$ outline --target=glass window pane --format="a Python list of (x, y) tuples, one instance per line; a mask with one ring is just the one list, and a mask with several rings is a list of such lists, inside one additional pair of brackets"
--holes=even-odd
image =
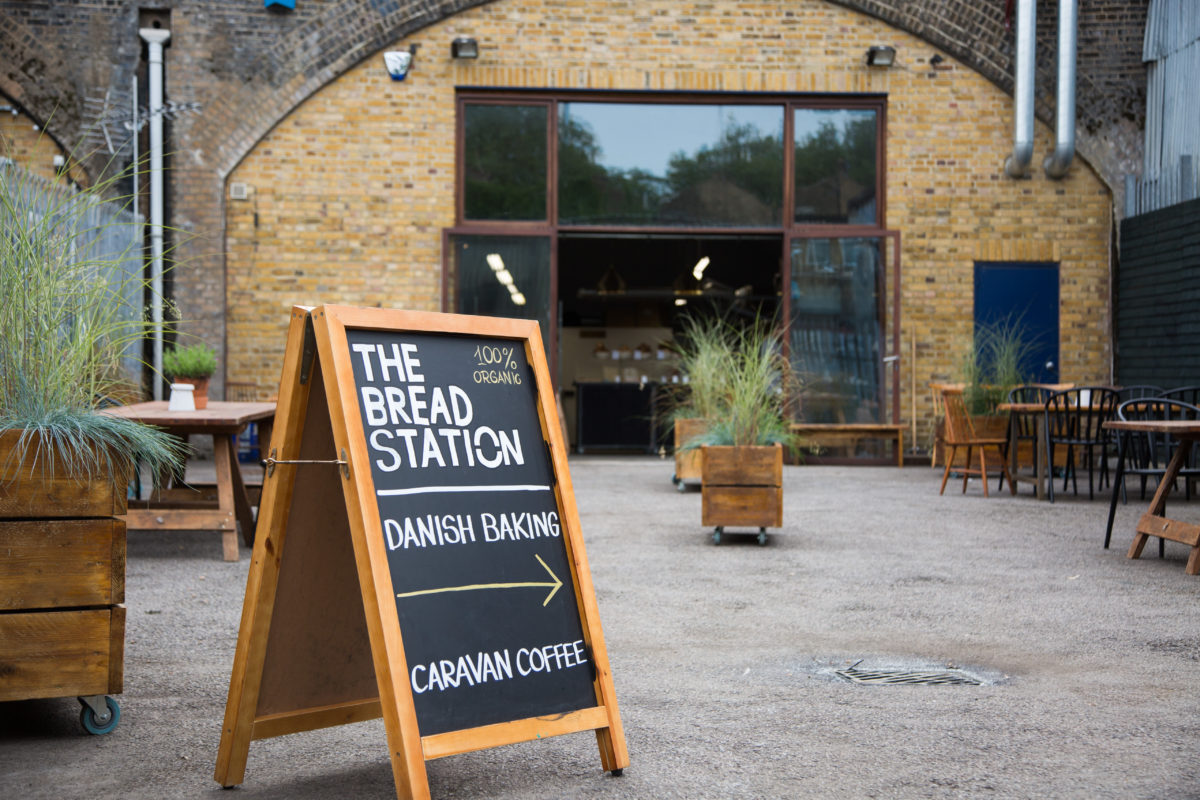
[(551, 341), (549, 327), (550, 297), (550, 245), (548, 237), (515, 237), (461, 235), (452, 237), (454, 288), (453, 307), (457, 313), (539, 320), (544, 344), (549, 347)]
[(881, 242), (874, 238), (794, 239), (791, 256), (791, 307), (790, 350), (793, 363), (807, 386), (801, 398), (801, 415), (806, 422), (854, 423), (886, 421), (882, 379), (883, 307), (881, 301), (884, 284)]
[(796, 109), (794, 113), (794, 138), (795, 222), (814, 224), (876, 224), (877, 128), (877, 111), (872, 109)]
[(629, 104), (572, 102), (559, 105), (558, 138), (558, 183), (559, 223), (570, 225), (643, 225), (756, 227), (781, 225), (783, 176), (782, 106)]
[(464, 109), (464, 216), (471, 220), (523, 220), (544, 221), (547, 217), (547, 107), (543, 105), (524, 106), (515, 105), (467, 104)]

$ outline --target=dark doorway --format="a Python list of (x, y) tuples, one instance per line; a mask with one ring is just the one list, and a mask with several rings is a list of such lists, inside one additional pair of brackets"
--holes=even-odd
[(664, 421), (656, 417), (656, 397), (664, 386), (682, 379), (670, 348), (684, 315), (719, 314), (731, 319), (775, 319), (780, 312), (780, 270), (783, 242), (781, 236), (650, 234), (563, 234), (558, 237), (559, 380), (571, 441), (580, 451), (613, 450), (656, 451), (662, 442)]

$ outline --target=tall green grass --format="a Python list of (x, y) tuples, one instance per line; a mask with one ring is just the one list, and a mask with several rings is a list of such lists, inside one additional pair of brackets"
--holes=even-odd
[(683, 318), (681, 334), (676, 348), (680, 370), (688, 382), (670, 398), (672, 418), (690, 418), (713, 419), (723, 413), (729, 392), (728, 383), (732, 367), (736, 331), (729, 323), (719, 317), (703, 318), (689, 315)]
[(147, 284), (140, 266), (128, 272), (122, 267), (131, 259), (141, 263), (140, 247), (117, 254), (100, 252), (106, 222), (95, 223), (93, 209), (105, 202), (123, 176), (118, 174), (73, 192), (7, 164), (0, 168), (0, 430), (22, 430), (15, 456), (23, 466), (50, 468), (57, 459), (80, 478), (126, 474), (135, 462), (145, 462), (156, 475), (180, 461), (181, 451), (177, 440), (154, 428), (95, 412), (112, 397), (128, 396), (140, 388), (123, 364), (131, 344), (139, 343), (155, 329), (139, 303), (135, 308), (127, 296), (142, 297)]
[[(741, 328), (719, 318), (699, 319), (689, 318), (684, 325), (684, 372), (688, 374), (693, 396), (692, 405), (683, 407), (688, 414), (707, 420), (706, 431), (685, 443), (685, 450), (707, 445), (796, 445), (798, 439), (788, 430), (787, 404), (800, 388), (795, 374), (783, 353), (783, 332), (760, 320)], [(699, 379), (701, 391), (695, 387)]]
[(991, 414), (998, 403), (1005, 402), (1009, 389), (1027, 382), (1030, 378), (1027, 367), (1036, 345), (1029, 340), (1019, 317), (1009, 317), (994, 323), (977, 325), (971, 345), (962, 358), (960, 373), (964, 385), (964, 400), (971, 414)]

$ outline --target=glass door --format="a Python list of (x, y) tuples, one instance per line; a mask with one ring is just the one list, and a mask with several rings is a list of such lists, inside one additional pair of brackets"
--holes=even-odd
[(787, 305), (790, 358), (805, 387), (800, 400), (800, 418), (812, 423), (884, 423), (898, 419), (899, 391), (898, 380), (899, 320), (898, 261), (899, 241), (897, 232), (886, 232), (882, 235), (838, 236), (792, 236), (789, 246), (789, 271)]
[(557, 306), (552, 236), (508, 235), (457, 232), (452, 230), (446, 232), (444, 283), (444, 309), (454, 313), (538, 320), (552, 376), (557, 375), (556, 351), (557, 319), (551, 310)]

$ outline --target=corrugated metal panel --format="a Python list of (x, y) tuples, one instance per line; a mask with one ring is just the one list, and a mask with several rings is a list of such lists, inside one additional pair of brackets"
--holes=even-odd
[[(28, 214), (30, 220), (51, 219), (71, 227), (63, 235), (81, 263), (89, 265), (94, 279), (108, 282), (110, 290), (120, 303), (118, 313), (122, 319), (140, 318), (143, 306), (143, 290), (142, 217), (133, 214), (119, 202), (101, 200), (94, 196), (80, 194), (60, 183), (55, 183), (24, 170), (6, 159), (0, 161), (0, 181), (8, 185), (8, 194), (18, 212)], [(140, 376), (141, 342), (136, 340), (127, 346), (124, 362), (131, 375)]]
[(1194, 198), (1200, 175), (1200, 104), (1195, 87), (1200, 74), (1200, 4), (1196, 0), (1150, 0), (1144, 40), (1143, 57), (1147, 63), (1147, 104), (1144, 134), (1143, 176), (1128, 179), (1126, 205), (1127, 216), (1142, 213)]
[(1200, 39), (1200, 13), (1197, 13), (1197, 0), (1151, 0), (1148, 10), (1143, 51), (1143, 61), (1156, 61), (1163, 57), (1175, 52)]

